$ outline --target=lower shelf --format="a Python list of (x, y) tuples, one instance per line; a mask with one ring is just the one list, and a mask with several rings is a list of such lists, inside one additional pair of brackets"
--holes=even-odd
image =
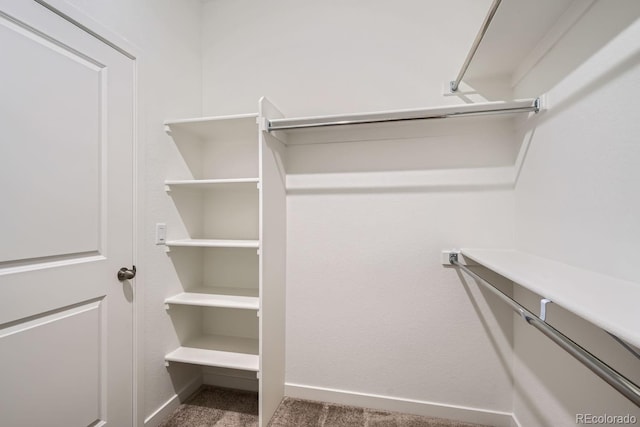
[(205, 335), (188, 341), (180, 347), (165, 356), (165, 362), (176, 362), (207, 366), (235, 369), (259, 372), (258, 340), (254, 339), (235, 337)]
[(637, 326), (640, 322), (640, 315), (638, 311), (637, 303), (640, 299), (640, 284), (620, 279), (523, 252), (511, 250), (485, 249), (462, 249), (461, 252), (464, 256), (545, 298), (585, 319), (635, 346), (640, 346), (640, 331)]
[(259, 240), (235, 240), (213, 239), (180, 239), (178, 240), (170, 240), (166, 241), (166, 246), (171, 247), (209, 247), (232, 248), (259, 248)]
[(259, 310), (259, 301), (257, 289), (225, 288), (201, 287), (193, 290), (175, 295), (166, 299), (165, 303), (167, 306), (171, 304), (195, 306)]

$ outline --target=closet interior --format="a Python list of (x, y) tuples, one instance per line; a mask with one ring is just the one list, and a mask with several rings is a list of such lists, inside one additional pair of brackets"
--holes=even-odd
[[(296, 117), (285, 117), (265, 98), (259, 99), (257, 112), (236, 115), (169, 120), (164, 123), (181, 158), (172, 159), (173, 168), (166, 176), (165, 187), (182, 219), (182, 224), (168, 224), (166, 247), (185, 291), (165, 298), (167, 312), (186, 310), (197, 312), (198, 329), (181, 331), (181, 345), (163, 356), (170, 370), (173, 362), (217, 368), (230, 377), (243, 378), (243, 387), (259, 391), (261, 426), (266, 426), (285, 391), (285, 300), (288, 194), (347, 194), (374, 186), (386, 192), (439, 191), (443, 188), (466, 192), (482, 186), (513, 192), (524, 168), (532, 135), (555, 105), (547, 101), (544, 89), (515, 100), (514, 90), (593, 5), (594, 1), (554, 1), (534, 2), (495, 0), (457, 76), (443, 86), (445, 105), (438, 107)], [(640, 345), (634, 301), (640, 297), (640, 288), (634, 282), (567, 265), (510, 247), (467, 248), (463, 237), (455, 243), (464, 249), (442, 246), (442, 265), (464, 265), (483, 276), (495, 274), (512, 287), (506, 294), (519, 294), (513, 287), (521, 287), (541, 297), (541, 310), (554, 303), (635, 347)], [(441, 119), (456, 121), (467, 134), (488, 124), (517, 141), (512, 164), (470, 168), (455, 175), (446, 171), (411, 172), (359, 182), (356, 176), (348, 182), (338, 174), (322, 173), (315, 177), (287, 172), (289, 148), (318, 144), (325, 154), (333, 144), (393, 144), (395, 140), (408, 140), (455, 134), (455, 125), (441, 125)], [(612, 368), (619, 386), (613, 386), (637, 405), (640, 400), (639, 386)], [(531, 309), (543, 323), (547, 313)], [(469, 414), (467, 421), (478, 420)]]

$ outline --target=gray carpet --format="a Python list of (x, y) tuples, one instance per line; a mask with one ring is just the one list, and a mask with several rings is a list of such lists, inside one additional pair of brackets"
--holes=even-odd
[[(285, 397), (270, 422), (268, 427), (478, 427), (478, 425), (442, 419), (369, 409), (296, 399)], [(160, 427), (258, 427), (258, 398), (257, 393), (206, 386), (204, 386), (176, 410)]]
[(278, 408), (268, 427), (295, 427), (299, 426), (328, 427), (479, 427), (479, 425), (459, 422), (437, 418), (428, 417), (349, 406), (296, 399), (285, 397)]
[(207, 386), (204, 386), (177, 409), (158, 427), (258, 427), (258, 393)]

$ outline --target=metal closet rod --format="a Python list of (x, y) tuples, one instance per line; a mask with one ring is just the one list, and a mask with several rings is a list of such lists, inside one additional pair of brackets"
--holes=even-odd
[(275, 119), (268, 122), (268, 131), (290, 130), (325, 127), (365, 124), (383, 123), (448, 118), (454, 117), (533, 112), (537, 113), (541, 107), (540, 97), (532, 100), (516, 101), (503, 103), (471, 104), (459, 106), (451, 106), (418, 110), (409, 110), (374, 113), (355, 114), (340, 116), (335, 116), (281, 119)]
[(493, 19), (502, 0), (494, 0), (478, 34), (477, 35), (469, 52), (455, 80), (450, 82), (450, 88), (452, 92), (456, 92), (479, 46), (487, 31), (492, 20)]
[(459, 262), (457, 253), (452, 252), (449, 257), (450, 263), (462, 270), (482, 284), (500, 299), (511, 307), (514, 311), (518, 312), (527, 323), (537, 329), (566, 351), (618, 391), (636, 405), (640, 407), (640, 387), (559, 331), (550, 325), (544, 320), (532, 313), (523, 306), (497, 288), (491, 283), (487, 281)]

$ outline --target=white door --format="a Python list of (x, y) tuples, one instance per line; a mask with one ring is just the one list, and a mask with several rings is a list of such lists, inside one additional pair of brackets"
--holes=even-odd
[(122, 266), (131, 268), (133, 257), (133, 129), (134, 69), (132, 60), (33, 0), (0, 0), (0, 427), (82, 427), (91, 426), (132, 427), (133, 377), (133, 282), (117, 280), (116, 273)]

